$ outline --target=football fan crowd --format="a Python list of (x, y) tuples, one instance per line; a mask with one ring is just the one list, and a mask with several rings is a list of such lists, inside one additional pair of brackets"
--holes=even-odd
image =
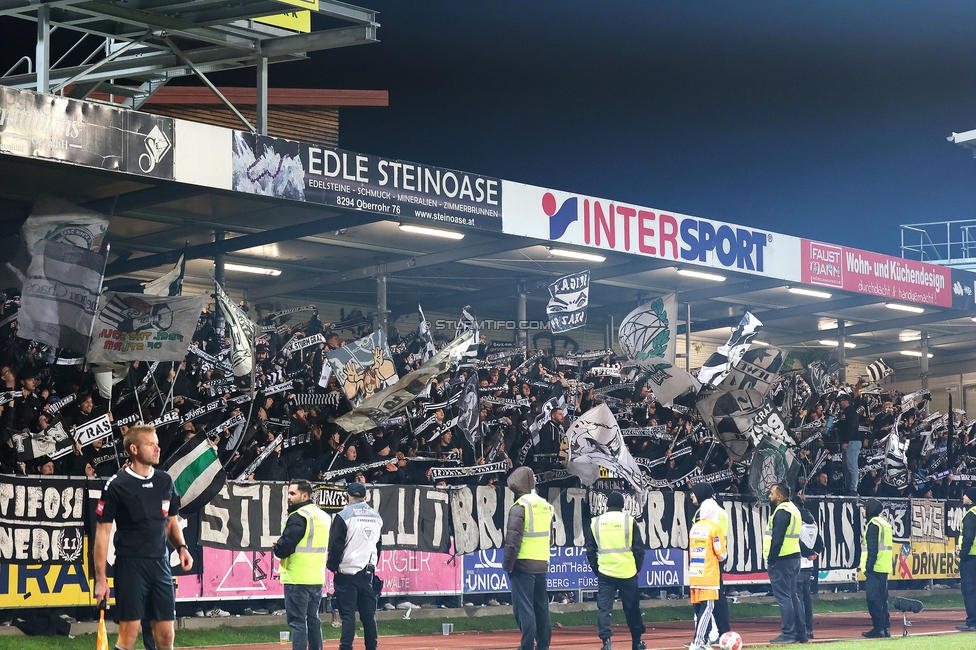
[[(125, 461), (120, 442), (126, 424), (116, 425), (114, 435), (83, 446), (77, 444), (54, 460), (47, 456), (31, 457), (18, 442), (28, 433), (37, 436), (60, 421), (67, 432), (109, 412), (115, 423), (154, 420), (172, 407), (181, 417), (158, 427), (163, 461), (202, 429), (212, 433), (229, 477), (279, 481), (297, 479), (313, 481), (418, 484), (504, 484), (507, 471), (440, 480), (431, 470), (503, 463), (508, 470), (525, 465), (541, 476), (574, 481), (559, 470), (565, 466), (564, 435), (575, 416), (604, 401), (613, 409), (631, 453), (648, 476), (677, 490), (691, 486), (681, 480), (695, 473), (722, 477), (712, 485), (716, 492), (748, 493), (749, 454), (734, 463), (694, 410), (694, 398), (665, 406), (655, 401), (652, 386), (608, 351), (558, 355), (552, 350), (528, 350), (528, 358), (511, 343), (481, 341), (477, 354), (456, 370), (432, 380), (427, 391), (382, 427), (350, 436), (333, 421), (352, 407), (333, 376), (321, 387), (323, 356), (372, 332), (367, 318), (347, 318), (335, 329), (314, 314), (290, 326), (268, 316), (261, 319), (267, 330), (255, 348), (255, 401), (250, 403), (249, 377), (235, 379), (230, 372), (227, 340), (217, 336), (212, 312), (202, 316), (189, 352), (183, 364), (135, 362), (107, 399), (98, 392), (91, 369), (56, 358), (55, 351), (17, 337), (15, 321), (0, 328), (0, 379), (6, 391), (0, 407), (0, 473), (112, 476)], [(844, 474), (844, 450), (852, 440), (862, 442), (856, 492), (861, 495), (959, 498), (969, 483), (952, 478), (963, 473), (971, 452), (970, 423), (955, 413), (952, 445), (946, 418), (927, 427), (914, 426), (930, 419), (914, 402), (902, 413), (901, 394), (863, 384), (812, 392), (802, 376), (785, 377), (772, 393), (796, 441), (799, 487), (809, 495), (851, 494), (850, 481)], [(885, 443), (900, 413), (902, 430), (916, 430), (907, 453), (910, 483), (899, 489), (885, 483)], [(456, 427), (461, 394), (471, 373), (478, 373), (482, 438), (472, 444)], [(399, 376), (421, 365), (423, 342), (415, 334), (402, 337), (393, 332), (388, 341)], [(326, 343), (291, 352), (286, 342), (321, 333)], [(285, 441), (254, 468), (253, 462), (281, 433)], [(188, 420), (186, 416), (194, 410), (207, 412)], [(626, 435), (652, 429), (657, 435)], [(237, 424), (220, 428), (240, 413)], [(217, 409), (200, 409), (221, 399)]]

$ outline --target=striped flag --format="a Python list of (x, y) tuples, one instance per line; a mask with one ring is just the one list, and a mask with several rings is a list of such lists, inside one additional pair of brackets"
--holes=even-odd
[(200, 510), (219, 492), (226, 480), (226, 475), (220, 462), (216, 448), (212, 445), (204, 432), (200, 432), (181, 446), (165, 464), (164, 468), (173, 478), (176, 490), (181, 499), (180, 512), (184, 514), (191, 514)]
[(868, 373), (872, 381), (877, 382), (895, 372), (885, 363), (883, 359), (879, 358), (877, 361), (872, 363), (867, 366)]

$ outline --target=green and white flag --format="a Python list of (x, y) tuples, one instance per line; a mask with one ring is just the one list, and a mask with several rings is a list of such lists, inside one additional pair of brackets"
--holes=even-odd
[(226, 480), (226, 475), (221, 464), (216, 450), (205, 433), (201, 432), (182, 445), (165, 464), (164, 468), (174, 480), (176, 490), (181, 499), (180, 513), (185, 515), (197, 512), (210, 502), (223, 486)]

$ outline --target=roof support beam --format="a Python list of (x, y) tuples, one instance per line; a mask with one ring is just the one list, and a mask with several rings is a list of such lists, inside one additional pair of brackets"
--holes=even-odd
[[(242, 236), (217, 242), (212, 242), (189, 247), (185, 251), (187, 260), (211, 257), (216, 255), (289, 240), (330, 230), (353, 227), (378, 220), (378, 215), (359, 213), (332, 217)], [(107, 267), (106, 276), (122, 275), (148, 269), (167, 264), (174, 264), (184, 252), (182, 249), (114, 262)], [(264, 296), (273, 295), (278, 292), (273, 292)]]
[[(793, 317), (844, 310), (877, 303), (881, 299), (871, 296), (853, 296), (817, 303), (811, 303), (773, 310), (751, 312), (764, 324)], [(742, 317), (730, 317), (692, 323), (691, 332), (699, 332), (724, 327), (733, 327), (739, 323)], [(684, 334), (684, 324), (678, 324), (678, 334)]]
[(278, 283), (261, 288), (249, 293), (249, 298), (254, 300), (311, 289), (325, 285), (329, 285), (403, 271), (462, 260), (469, 257), (490, 255), (518, 249), (531, 245), (521, 238), (506, 238), (487, 243), (477, 244), (415, 257), (404, 258), (384, 264), (373, 265), (347, 271), (313, 276), (305, 279)]
[(200, 186), (172, 184), (162, 184), (147, 188), (83, 203), (81, 207), (113, 216), (117, 214), (148, 208), (158, 205), (190, 198), (209, 193), (210, 189)]
[[(966, 317), (971, 317), (971, 314), (956, 310), (935, 310), (919, 315), (861, 324), (845, 327), (845, 336), (868, 333), (883, 330), (910, 328), (930, 323), (946, 321)], [(787, 345), (795, 343), (800, 343), (837, 335), (837, 328), (809, 332), (777, 340), (776, 345)]]
[[(848, 352), (848, 357), (874, 357), (902, 350), (911, 350), (916, 349), (918, 341), (914, 340), (894, 343), (882, 344), (860, 349), (855, 348), (854, 350)], [(976, 343), (976, 327), (971, 333), (953, 335), (933, 338), (929, 339), (928, 344), (930, 349), (937, 346), (971, 342)]]

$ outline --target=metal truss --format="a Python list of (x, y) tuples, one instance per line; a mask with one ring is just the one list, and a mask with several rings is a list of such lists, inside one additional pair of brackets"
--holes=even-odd
[[(46, 92), (60, 92), (80, 100), (97, 91), (123, 97), (122, 105), (136, 110), (170, 79), (195, 74), (212, 87), (205, 75), (213, 72), (256, 66), (260, 76), (258, 106), (266, 108), (267, 64), (306, 58), (309, 52), (350, 46), (377, 41), (376, 11), (332, 0), (299, 0), (287, 3), (270, 0), (56, 0), (48, 3), (35, 0), (0, 0), (0, 16), (10, 16), (37, 23), (37, 44), (33, 61), (27, 56), (27, 73), (14, 74), (24, 59), (0, 78), (0, 85)], [(301, 33), (258, 22), (253, 19), (305, 9), (328, 18), (338, 26), (326, 30)], [(76, 31), (80, 38), (52, 64), (50, 36), (57, 29)], [(72, 53), (76, 60), (89, 51), (80, 64), (59, 66)]]

